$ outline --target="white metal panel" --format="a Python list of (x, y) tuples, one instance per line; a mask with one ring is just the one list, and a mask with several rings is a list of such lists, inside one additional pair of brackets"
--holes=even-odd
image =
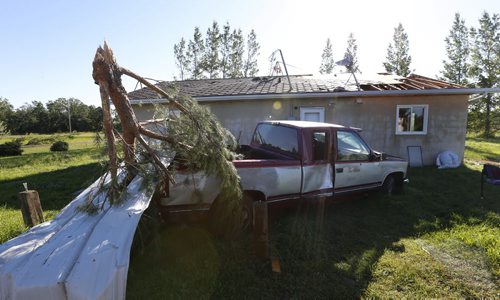
[(325, 108), (323, 107), (300, 107), (300, 120), (302, 121), (323, 122), (324, 122), (324, 114)]
[(128, 185), (126, 197), (121, 204), (111, 207), (107, 206), (95, 215), (91, 215), (78, 209), (86, 200), (90, 193), (96, 193), (95, 201), (102, 201), (105, 191), (99, 191), (98, 181), (84, 191), (69, 204), (52, 220), (34, 227), (27, 232), (5, 243), (0, 246), (0, 299), (124, 299), (125, 297), (130, 248), (137, 224), (143, 212), (149, 204), (153, 190), (140, 188), (144, 179), (138, 176)]

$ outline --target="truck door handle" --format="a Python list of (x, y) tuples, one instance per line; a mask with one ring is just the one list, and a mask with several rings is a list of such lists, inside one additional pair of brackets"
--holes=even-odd
[(336, 168), (336, 173), (343, 173), (343, 170), (345, 169), (341, 168)]

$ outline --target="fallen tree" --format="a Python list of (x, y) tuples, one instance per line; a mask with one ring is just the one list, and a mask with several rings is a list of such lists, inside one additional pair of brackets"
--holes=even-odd
[[(242, 197), (238, 175), (231, 161), (235, 156), (236, 142), (234, 136), (219, 124), (216, 118), (205, 108), (201, 106), (191, 97), (179, 94), (174, 86), (167, 92), (131, 71), (118, 65), (110, 47), (105, 43), (97, 49), (93, 63), (93, 77), (100, 90), (103, 112), (103, 125), (106, 137), (109, 160), (108, 169), (111, 176), (111, 183), (107, 188), (108, 201), (112, 204), (120, 199), (122, 192), (129, 182), (137, 175), (144, 176), (142, 165), (149, 163), (153, 165), (159, 180), (151, 181), (157, 190), (163, 189), (165, 184), (174, 183), (175, 163), (181, 163), (191, 171), (202, 170), (208, 175), (215, 175), (221, 179), (221, 192), (218, 200), (223, 202), (222, 215), (217, 217), (225, 222), (225, 227), (237, 230), (240, 222)], [(167, 100), (167, 109), (159, 110), (154, 119), (142, 123), (138, 122), (121, 81), (122, 74), (133, 78), (157, 93), (159, 97)], [(120, 183), (116, 174), (121, 165), (118, 156), (117, 145), (122, 145), (124, 154), (123, 165), (126, 170), (126, 175)], [(114, 106), (122, 126), (122, 134), (114, 129), (111, 114), (110, 99)], [(178, 159), (173, 161), (174, 166), (168, 167), (162, 162), (161, 155), (175, 155)], [(89, 198), (88, 205), (92, 207), (93, 203)]]
[[(93, 65), (93, 77), (100, 88), (109, 161), (106, 172), (94, 183), (77, 196), (53, 219), (38, 225), (0, 246), (0, 299), (125, 299), (127, 277), (131, 245), (138, 222), (154, 196), (155, 190), (163, 190), (163, 185), (174, 182), (176, 162), (191, 170), (201, 170), (205, 173), (219, 177), (221, 182), (221, 193), (218, 201), (225, 205), (218, 206), (216, 220), (221, 221), (221, 227), (237, 232), (241, 223), (241, 192), (239, 178), (231, 161), (234, 153), (227, 145), (235, 145), (234, 137), (219, 124), (213, 115), (191, 98), (178, 95), (173, 87), (168, 92), (157, 88), (141, 77), (117, 64), (110, 48), (105, 44), (97, 49)], [(142, 123), (137, 121), (121, 81), (121, 75), (131, 76), (157, 92), (159, 96), (168, 101), (168, 108), (152, 120)], [(112, 124), (110, 99), (114, 105), (123, 128), (121, 132), (115, 129)], [(120, 156), (119, 147), (123, 147), (123, 160)]]

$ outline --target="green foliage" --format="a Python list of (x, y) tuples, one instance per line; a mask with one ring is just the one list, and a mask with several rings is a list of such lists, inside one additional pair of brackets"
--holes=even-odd
[(321, 62), (319, 70), (320, 75), (321, 74), (331, 74), (333, 71), (334, 67), (334, 63), (332, 47), (331, 42), (329, 37), (326, 42), (326, 43), (325, 47), (321, 56)]
[(220, 64), (222, 76), (222, 78), (226, 78), (228, 77), (230, 61), (230, 57), (232, 53), (231, 49), (232, 47), (232, 42), (231, 29), (228, 21), (223, 27), (223, 31), (220, 35), (220, 58), (221, 56)]
[(408, 36), (405, 32), (403, 27), (400, 22), (396, 28), (394, 28), (393, 43), (390, 43), (387, 50), (386, 62), (383, 63), (386, 71), (390, 73), (396, 74), (400, 76), (408, 76), (410, 73), (411, 56), (409, 54), (409, 45)]
[(181, 41), (177, 44), (174, 45), (174, 52), (175, 62), (179, 70), (180, 80), (184, 80), (189, 67), (190, 61), (187, 55), (186, 42), (183, 37), (182, 39), (181, 37)]
[(55, 152), (61, 152), (68, 151), (69, 149), (69, 144), (66, 142), (62, 141), (58, 141), (54, 143), (53, 143), (50, 148), (50, 151)]
[(193, 39), (187, 43), (187, 50), (185, 41), (183, 37), (179, 43), (174, 45), (174, 55), (181, 80), (188, 79), (221, 78), (236, 78), (244, 76), (255, 76), (258, 71), (257, 62), (260, 46), (257, 41), (255, 32), (253, 29), (247, 37), (245, 56), (245, 43), (243, 34), (240, 28), (231, 30), (230, 24), (226, 23), (220, 32), (218, 23), (214, 21), (211, 27), (207, 29), (206, 36), (204, 40), (199, 27), (195, 27), (194, 32)]
[(243, 76), (243, 68), (244, 40), (243, 35), (241, 29), (234, 29), (230, 36), (231, 47), (228, 62), (228, 68), (227, 77), (232, 78), (237, 78)]
[(456, 12), (452, 28), (450, 29), (449, 34), (445, 39), (446, 47), (447, 60), (443, 60), (443, 69), (441, 72), (443, 80), (453, 83), (465, 86), (468, 84), (468, 75), (470, 64), (469, 60), (470, 46), (468, 29), (465, 25), (465, 20), (461, 18), (460, 14)]
[(350, 33), (348, 39), (348, 44), (344, 57), (348, 59), (351, 62), (346, 67), (348, 71), (353, 73), (356, 72), (360, 72), (357, 54), (357, 45), (356, 40), (354, 37), (353, 33)]
[(205, 42), (205, 51), (203, 55), (203, 70), (207, 72), (210, 79), (219, 77), (219, 71), (221, 66), (221, 62), (219, 56), (219, 50), (221, 38), (218, 23), (214, 21), (211, 27), (207, 29), (206, 37)]
[(177, 159), (174, 164), (181, 164), (191, 172), (202, 171), (211, 176), (215, 176), (221, 180), (219, 199), (225, 205), (219, 219), (226, 224), (234, 224), (230, 228), (238, 231), (238, 226), (240, 222), (242, 197), (239, 177), (235, 168), (231, 161), (236, 155), (234, 151), (237, 143), (233, 135), (219, 123), (215, 116), (204, 106), (200, 106), (193, 98), (185, 96), (178, 96), (178, 101), (189, 111), (189, 115), (183, 113), (179, 114), (169, 110), (157, 109), (155, 118), (165, 120), (160, 126), (165, 129), (169, 137), (173, 138), (174, 144), (164, 144), (165, 149), (176, 151)]
[(203, 55), (205, 48), (202, 36), (199, 27), (195, 27), (194, 31), (193, 40), (190, 40), (188, 44), (187, 60), (190, 62), (187, 69), (189, 71), (191, 79), (200, 79), (204, 78), (203, 71)]
[(252, 29), (250, 33), (248, 34), (247, 39), (247, 44), (246, 51), (247, 55), (245, 61), (244, 60), (243, 73), (244, 77), (252, 77), (256, 75), (259, 71), (257, 62), (257, 58), (259, 55), (260, 45), (257, 41), (256, 32)]
[(5, 120), (8, 116), (13, 111), (13, 107), (10, 103), (8, 99), (1, 97), (0, 98), (0, 120)]
[(100, 107), (89, 106), (77, 99), (72, 98), (68, 99), (62, 98), (52, 101), (48, 101), (45, 105), (38, 101), (34, 101), (14, 110), (7, 99), (0, 99), (0, 120), (4, 120), (5, 130), (13, 134), (40, 133), (51, 133), (69, 131), (68, 112), (68, 107), (70, 108), (71, 116), (72, 130), (81, 131), (96, 131), (101, 129), (102, 125), (102, 111)]
[(10, 134), (10, 130), (9, 132), (4, 122), (0, 121), (0, 135), (3, 135)]
[[(470, 73), (475, 87), (486, 88), (498, 88), (500, 85), (500, 15), (494, 14), (491, 16), (485, 11), (479, 21), (479, 28), (471, 28), (470, 32), (472, 40), (471, 62)], [(500, 129), (492, 127), (500, 123), (498, 109), (500, 101), (497, 95), (489, 94), (472, 103), (470, 109), (473, 113), (471, 122), (479, 123), (485, 137), (489, 137), (493, 136), (494, 131)]]
[(0, 145), (0, 156), (17, 156), (21, 155), (23, 151), (21, 148), (21, 143), (15, 141), (13, 142), (7, 142), (5, 143)]

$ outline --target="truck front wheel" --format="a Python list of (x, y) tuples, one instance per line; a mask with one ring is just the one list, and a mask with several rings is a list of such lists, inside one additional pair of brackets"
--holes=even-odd
[(382, 186), (382, 192), (386, 195), (391, 196), (396, 194), (400, 194), (402, 192), (403, 184), (401, 176), (398, 176), (398, 174), (389, 174), (391, 175), (387, 176)]

